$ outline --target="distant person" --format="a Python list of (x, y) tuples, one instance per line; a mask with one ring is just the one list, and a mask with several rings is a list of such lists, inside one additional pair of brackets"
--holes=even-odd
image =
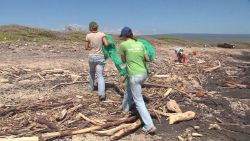
[(185, 63), (186, 61), (186, 59), (183, 48), (176, 48), (175, 51), (175, 53), (177, 57), (177, 61), (180, 63)]
[(149, 58), (143, 45), (143, 44), (134, 39), (132, 31), (129, 27), (124, 27), (121, 32), (120, 36), (121, 40), (123, 40), (120, 45), (120, 48), (121, 60), (126, 64), (128, 75), (126, 86), (126, 89), (122, 104), (123, 110), (125, 112), (129, 112), (130, 109), (132, 104), (135, 103), (136, 107), (137, 110), (144, 124), (143, 130), (148, 133), (154, 133), (156, 129), (156, 128), (153, 123), (152, 119), (147, 109), (141, 93), (142, 91), (141, 86), (147, 78), (147, 71), (145, 65), (145, 61), (149, 61)]
[(99, 100), (102, 101), (106, 99), (105, 90), (105, 81), (103, 75), (105, 61), (102, 49), (102, 45), (108, 46), (108, 42), (106, 38), (104, 33), (98, 31), (98, 24), (94, 21), (89, 23), (89, 28), (90, 34), (89, 32), (86, 36), (86, 41), (85, 49), (89, 51), (89, 82), (88, 87), (90, 91), (93, 91), (94, 89), (95, 75), (97, 75), (98, 87), (98, 92)]

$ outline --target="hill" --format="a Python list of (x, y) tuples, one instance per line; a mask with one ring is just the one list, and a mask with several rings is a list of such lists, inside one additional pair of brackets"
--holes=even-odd
[(45, 29), (29, 27), (25, 26), (17, 25), (3, 25), (5, 26), (0, 26), (0, 41), (29, 41), (40, 42), (59, 41), (83, 41), (81, 40), (85, 38), (86, 33), (78, 31), (62, 32), (49, 30)]

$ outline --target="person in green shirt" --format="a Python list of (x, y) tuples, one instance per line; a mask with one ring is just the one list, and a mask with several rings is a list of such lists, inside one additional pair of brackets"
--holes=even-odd
[(149, 61), (149, 58), (142, 43), (138, 42), (133, 36), (132, 30), (128, 27), (124, 27), (121, 32), (120, 36), (123, 41), (120, 45), (120, 49), (121, 59), (126, 64), (128, 75), (126, 86), (126, 89), (122, 104), (123, 110), (125, 112), (129, 112), (130, 109), (132, 104), (135, 103), (136, 107), (137, 110), (144, 124), (143, 130), (148, 133), (154, 133), (156, 129), (156, 128), (153, 123), (152, 119), (147, 109), (141, 93), (142, 92), (141, 87), (141, 86), (147, 78), (147, 71), (145, 65), (145, 61)]

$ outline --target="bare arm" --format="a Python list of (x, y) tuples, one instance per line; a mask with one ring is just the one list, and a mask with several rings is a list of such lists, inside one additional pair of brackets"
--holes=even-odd
[(85, 44), (85, 49), (88, 50), (90, 49), (89, 44), (90, 44), (89, 41), (86, 41)]
[(146, 53), (144, 56), (145, 61), (148, 62), (150, 61), (149, 57)]
[(121, 55), (121, 59), (123, 63), (126, 63), (126, 59), (125, 56)]
[(108, 45), (108, 40), (107, 42), (106, 36), (102, 38), (103, 43), (107, 48), (109, 44)]

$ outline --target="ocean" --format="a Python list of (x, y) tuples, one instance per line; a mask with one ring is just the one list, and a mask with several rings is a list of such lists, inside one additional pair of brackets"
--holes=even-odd
[(157, 37), (170, 37), (186, 39), (196, 40), (200, 40), (208, 42), (219, 42), (236, 41), (245, 41), (250, 42), (250, 34), (165, 34), (163, 35), (154, 35)]

